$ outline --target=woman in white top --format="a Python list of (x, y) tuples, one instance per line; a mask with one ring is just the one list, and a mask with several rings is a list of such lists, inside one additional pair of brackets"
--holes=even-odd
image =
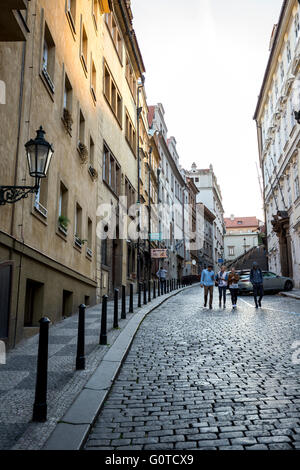
[(226, 292), (228, 284), (228, 272), (227, 274), (225, 265), (223, 265), (220, 272), (216, 275), (216, 285), (218, 286), (219, 294), (219, 308), (221, 308), (222, 304), (222, 297), (223, 299), (223, 308), (227, 307), (226, 306)]

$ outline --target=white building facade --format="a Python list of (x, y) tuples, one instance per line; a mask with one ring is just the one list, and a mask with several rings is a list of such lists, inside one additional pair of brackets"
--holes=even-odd
[(300, 287), (300, 189), (299, 185), (300, 171), (299, 149), (300, 145), (300, 125), (296, 122), (293, 109), (293, 96), (295, 84), (300, 77), (300, 10), (298, 0), (286, 0), (283, 4), (277, 26), (273, 30), (270, 47), (270, 55), (254, 117), (256, 121), (258, 137), (260, 162), (263, 178), (264, 200), (268, 251), (269, 269), (277, 274), (293, 277), (296, 287)]
[(213, 250), (212, 257), (214, 265), (214, 270), (219, 269), (220, 263), (217, 261), (224, 258), (224, 236), (225, 232), (224, 217), (224, 211), (222, 203), (222, 199), (221, 190), (218, 184), (212, 165), (210, 165), (209, 169), (198, 169), (196, 164), (194, 162), (190, 170), (186, 172), (188, 177), (193, 179), (196, 186), (199, 191), (197, 198), (197, 203), (203, 203), (212, 213), (215, 217), (213, 224)]
[(158, 131), (158, 148), (161, 159), (161, 165), (159, 183), (159, 201), (163, 206), (161, 222), (162, 240), (162, 246), (168, 249), (168, 259), (161, 264), (168, 270), (168, 278), (172, 278), (177, 279), (182, 277), (183, 272), (185, 251), (184, 234), (184, 194), (185, 182), (180, 171), (179, 162), (179, 158), (176, 147), (176, 141), (174, 137), (167, 138), (168, 131), (164, 117), (165, 111), (162, 104), (160, 103), (154, 106), (149, 106), (149, 129)]

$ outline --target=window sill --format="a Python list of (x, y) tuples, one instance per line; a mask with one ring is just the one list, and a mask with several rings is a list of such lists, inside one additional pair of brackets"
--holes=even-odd
[(117, 194), (109, 184), (103, 179), (104, 180), (102, 180), (104, 184), (110, 191), (115, 197), (118, 201), (119, 197)]
[(96, 17), (94, 13), (92, 13), (93, 21), (95, 29), (96, 34), (98, 34), (98, 28), (97, 21)]
[(96, 104), (97, 100), (95, 91), (93, 87), (90, 87), (90, 90), (93, 102), (96, 107)]
[(107, 97), (103, 91), (103, 95), (111, 111), (119, 126), (121, 130), (123, 129), (122, 124), (118, 118), (109, 101)]
[(35, 203), (33, 203), (32, 212), (31, 210), (32, 215), (46, 226), (48, 226), (47, 215), (45, 215), (36, 207)]
[(62, 228), (58, 226), (57, 226), (56, 230), (56, 234), (63, 240), (66, 242), (67, 242), (67, 232), (64, 232)]
[(74, 21), (72, 16), (70, 12), (67, 9), (66, 14), (67, 18), (71, 31), (72, 35), (74, 40), (76, 40), (76, 30)]
[[(137, 158), (136, 153), (136, 151), (134, 151), (127, 137), (125, 135), (125, 139), (129, 147), (135, 158)], [(141, 180), (141, 177), (140, 178)]]
[(87, 79), (88, 73), (88, 71), (85, 58), (83, 54), (81, 54), (80, 57), (80, 59), (84, 73)]
[(54, 94), (55, 94), (50, 87), (44, 76), (42, 72), (42, 69), (39, 74), (40, 77), (42, 82), (44, 85), (52, 101), (54, 102)]
[(62, 122), (67, 134), (69, 134), (70, 137), (72, 137), (72, 129), (68, 128), (67, 124), (64, 118), (63, 117), (62, 115), (61, 120)]

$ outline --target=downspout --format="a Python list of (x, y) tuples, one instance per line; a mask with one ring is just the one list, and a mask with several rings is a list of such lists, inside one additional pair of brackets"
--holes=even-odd
[[(24, 90), (25, 64), (26, 51), (27, 47), (27, 40), (23, 43), (22, 52), (21, 73), (19, 94), (18, 115), (18, 121), (17, 142), (15, 158), (14, 181), (14, 185), (17, 186), (19, 157), (21, 127), (22, 113)], [(13, 343), (13, 347), (15, 347), (16, 343), (17, 328), (18, 320), (19, 301), (20, 287), (21, 278), (22, 262), (23, 254), (21, 254), (19, 260), (19, 267), (17, 286), (16, 304), (15, 317), (14, 334)], [(13, 238), (13, 245), (10, 251), (10, 260), (14, 259), (13, 258), (13, 253), (15, 245), (14, 231), (15, 219), (15, 206), (13, 203), (12, 208), (12, 214), (11, 219), (10, 234)], [(28, 21), (28, 16), (29, 4), (26, 13), (26, 25)]]

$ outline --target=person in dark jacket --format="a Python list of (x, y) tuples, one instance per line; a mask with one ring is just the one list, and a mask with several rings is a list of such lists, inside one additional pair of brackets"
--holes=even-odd
[[(254, 297), (255, 305), (256, 308), (261, 307), (261, 302), (264, 294), (263, 289), (263, 275), (261, 270), (256, 262), (254, 262), (252, 268), (250, 272), (250, 282), (252, 283), (253, 287), (253, 293)], [(258, 298), (259, 296), (258, 301), (257, 300), (257, 296)]]

